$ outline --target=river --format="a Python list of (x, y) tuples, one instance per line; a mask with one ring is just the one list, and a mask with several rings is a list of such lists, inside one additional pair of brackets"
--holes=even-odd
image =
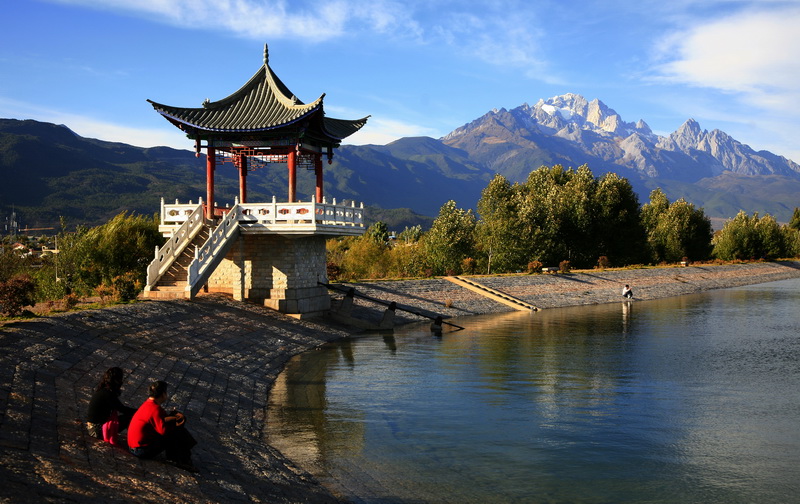
[(375, 503), (559, 502), (580, 503), (752, 503), (798, 502), (800, 486), (800, 278), (653, 301), (639, 301), (453, 319), (466, 329), (433, 336), (426, 325), (405, 326), (392, 333), (346, 339), (294, 358), (279, 377), (271, 394), (267, 426), (268, 441), (340, 495), (354, 502)]

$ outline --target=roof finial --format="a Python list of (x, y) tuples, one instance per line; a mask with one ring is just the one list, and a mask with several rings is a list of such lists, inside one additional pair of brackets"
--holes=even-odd
[(268, 51), (268, 45), (269, 44), (265, 43), (264, 48), (264, 64), (267, 65), (268, 65), (269, 56)]

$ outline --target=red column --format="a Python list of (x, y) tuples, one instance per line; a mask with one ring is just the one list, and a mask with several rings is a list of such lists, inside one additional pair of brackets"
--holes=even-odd
[(211, 220), (214, 216), (214, 183), (215, 161), (215, 148), (209, 146), (207, 149), (207, 177), (206, 218)]
[(296, 150), (293, 149), (289, 151), (287, 158), (289, 184), (288, 191), (288, 202), (296, 202), (296, 167), (297, 155)]
[(237, 166), (239, 170), (239, 186), (240, 184), (239, 201), (241, 203), (246, 203), (247, 201), (246, 197), (247, 193), (247, 179), (248, 163), (248, 159), (246, 155), (238, 155), (238, 161)]
[(323, 171), (322, 156), (320, 152), (315, 155), (315, 164), (316, 186), (316, 201), (321, 202), (324, 196), (323, 181)]

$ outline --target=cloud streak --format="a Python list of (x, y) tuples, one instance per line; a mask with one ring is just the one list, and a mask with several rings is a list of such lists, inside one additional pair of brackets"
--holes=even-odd
[(80, 136), (114, 142), (121, 142), (142, 147), (165, 146), (186, 150), (192, 149), (192, 145), (181, 132), (174, 128), (137, 128), (101, 120), (83, 115), (69, 113), (2, 97), (0, 95), (0, 117), (15, 117), (65, 125)]
[(657, 66), (656, 70), (662, 79), (668, 82), (715, 89), (727, 93), (737, 94), (744, 103), (771, 110), (775, 113), (797, 115), (800, 95), (797, 84), (800, 79), (800, 62), (797, 58), (796, 48), (800, 47), (800, 32), (796, 29), (800, 21), (800, 8), (793, 7), (760, 11), (746, 11), (708, 23), (703, 23), (671, 34), (660, 43), (659, 51), (662, 56), (669, 55), (671, 59)]
[[(241, 0), (50, 0), (59, 3), (127, 14), (188, 29), (227, 31), (237, 36), (262, 41), (266, 39), (292, 39), (318, 43), (346, 36), (382, 36), (423, 45), (445, 44), (487, 63), (523, 68), (526, 76), (540, 78), (545, 67), (537, 42), (541, 35), (531, 17), (529, 4), (522, 3), (514, 7), (505, 2), (460, 5), (457, 1), (335, 0), (331, 1)], [(517, 12), (514, 16), (508, 16), (511, 11)]]

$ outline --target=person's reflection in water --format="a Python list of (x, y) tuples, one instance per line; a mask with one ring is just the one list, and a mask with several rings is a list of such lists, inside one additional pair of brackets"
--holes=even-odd
[(622, 315), (623, 333), (628, 333), (628, 323), (631, 317), (632, 307), (633, 303), (627, 301), (622, 303)]
[(395, 338), (393, 334), (388, 334), (383, 336), (383, 340), (385, 344), (390, 351), (393, 356), (396, 352), (397, 348)]
[(352, 342), (349, 338), (345, 338), (340, 342), (339, 349), (342, 356), (345, 361), (352, 367), (355, 363), (355, 361), (353, 353)]

